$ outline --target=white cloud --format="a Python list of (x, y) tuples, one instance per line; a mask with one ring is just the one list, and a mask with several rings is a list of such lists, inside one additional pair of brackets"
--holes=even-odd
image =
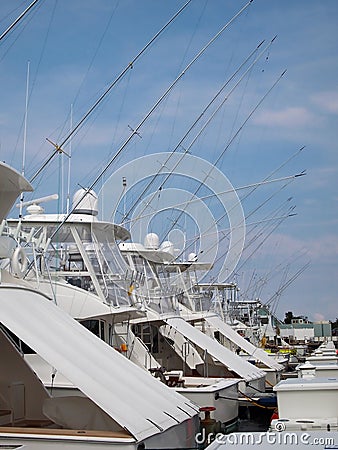
[(313, 314), (314, 321), (323, 321), (325, 320), (325, 316), (322, 314), (317, 312)]
[(332, 258), (334, 259), (338, 259), (338, 242), (336, 236), (328, 234), (326, 235), (320, 236), (316, 239), (310, 239), (312, 240), (298, 238), (279, 233), (276, 233), (269, 237), (269, 239), (262, 249), (262, 254), (269, 255), (275, 255), (277, 254), (281, 257), (287, 257), (297, 252), (302, 253), (309, 257), (313, 263), (322, 261), (324, 254), (327, 261)]
[(334, 114), (338, 114), (338, 90), (336, 91), (327, 91), (321, 92), (316, 94), (311, 97), (312, 102), (320, 108), (325, 112)]
[(296, 128), (301, 126), (310, 125), (316, 123), (314, 115), (306, 109), (302, 107), (289, 107), (284, 109), (276, 111), (270, 110), (266, 110), (257, 115), (254, 119), (254, 123), (261, 125), (270, 126), (289, 127)]

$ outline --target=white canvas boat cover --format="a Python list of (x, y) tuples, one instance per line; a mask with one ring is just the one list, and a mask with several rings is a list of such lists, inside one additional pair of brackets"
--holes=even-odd
[(236, 373), (238, 376), (246, 381), (250, 381), (262, 378), (266, 375), (264, 371), (254, 366), (254, 365), (243, 359), (225, 347), (215, 340), (205, 334), (180, 317), (163, 318), (167, 324), (175, 329), (189, 340), (200, 348), (207, 350), (207, 353), (223, 364), (230, 370)]
[(198, 407), (182, 396), (169, 388), (127, 359), (87, 330), (54, 304), (44, 295), (33, 290), (9, 285), (0, 285), (0, 321), (68, 379), (110, 416), (138, 440), (142, 440), (185, 421), (197, 414)]
[(216, 315), (209, 315), (205, 317), (206, 322), (218, 331), (224, 336), (251, 356), (265, 365), (269, 368), (279, 371), (283, 370), (283, 366), (275, 361), (262, 349), (255, 346), (249, 342), (237, 333), (231, 326), (227, 324), (223, 321)]
[(31, 185), (21, 174), (11, 167), (4, 163), (0, 162), (0, 222), (4, 219), (13, 205), (16, 199), (21, 192), (28, 191), (33, 191), (33, 187)]

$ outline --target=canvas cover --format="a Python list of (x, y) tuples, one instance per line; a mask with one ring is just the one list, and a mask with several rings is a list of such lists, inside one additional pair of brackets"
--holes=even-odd
[(198, 410), (196, 405), (166, 386), (123, 356), (91, 333), (58, 307), (47, 297), (39, 292), (22, 287), (1, 284), (0, 289), (0, 321), (68, 379), (110, 416), (137, 439), (141, 440), (165, 430), (196, 415)]

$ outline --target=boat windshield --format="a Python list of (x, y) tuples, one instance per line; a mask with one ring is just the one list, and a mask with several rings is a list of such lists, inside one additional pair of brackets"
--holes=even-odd
[(135, 293), (137, 296), (154, 310), (159, 313), (173, 313), (177, 312), (177, 301), (175, 288), (171, 284), (168, 276), (163, 269), (162, 264), (155, 264), (154, 262), (143, 257), (141, 253), (129, 255), (129, 260), (137, 273), (142, 273), (143, 275), (142, 283), (138, 283)]

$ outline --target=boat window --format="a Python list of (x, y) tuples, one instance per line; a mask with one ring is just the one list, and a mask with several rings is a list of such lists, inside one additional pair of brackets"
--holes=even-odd
[(104, 322), (102, 321), (100, 321), (100, 338), (103, 340), (105, 340), (105, 335), (104, 330), (105, 332)]
[(22, 354), (35, 354), (36, 352), (23, 341), (20, 339), (6, 327), (2, 324), (0, 324), (0, 328), (9, 339)]
[(103, 340), (104, 340), (104, 321), (100, 320), (97, 320), (91, 319), (89, 320), (84, 320), (80, 321), (81, 326), (82, 325), (95, 335)]

